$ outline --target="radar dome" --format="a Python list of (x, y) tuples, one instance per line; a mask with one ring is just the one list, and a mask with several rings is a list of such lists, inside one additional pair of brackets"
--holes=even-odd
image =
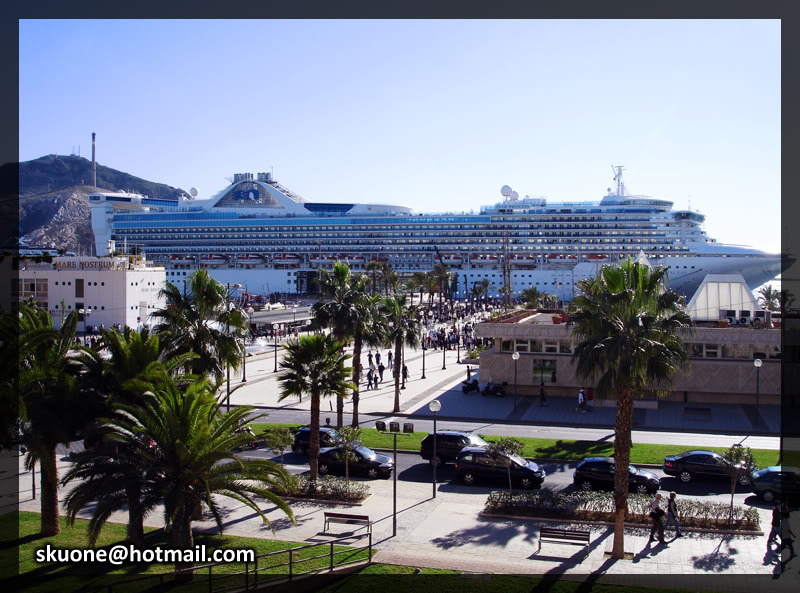
[(517, 191), (512, 191), (511, 195), (511, 199), (513, 200), (517, 200), (519, 197), (519, 195)]
[(501, 193), (504, 197), (508, 197), (510, 196), (512, 192), (512, 188), (508, 185), (504, 185), (501, 189)]
[(192, 187), (189, 192), (192, 197), (197, 197), (198, 193), (198, 191), (196, 187)]

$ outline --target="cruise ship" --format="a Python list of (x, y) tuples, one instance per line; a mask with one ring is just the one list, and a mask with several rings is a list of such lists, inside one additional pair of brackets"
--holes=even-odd
[(718, 243), (703, 231), (704, 215), (696, 211), (675, 209), (672, 201), (628, 193), (622, 180), (623, 166), (613, 167), (616, 186), (598, 201), (556, 202), (541, 196), (520, 196), (506, 185), (501, 189), (502, 201), (479, 209), (478, 213), (417, 213), (405, 206), (375, 203), (329, 203), (308, 201), (276, 181), (270, 173), (239, 173), (230, 178), (230, 185), (209, 199), (183, 198), (174, 201), (121, 192), (97, 192), (89, 195), (97, 255), (107, 255), (110, 245), (138, 246), (153, 261), (167, 267), (167, 280), (178, 283), (197, 269), (206, 268), (217, 281), (243, 284), (251, 294), (302, 293), (310, 289), (320, 268), (330, 268), (336, 260), (346, 262), (355, 272), (365, 271), (370, 261), (387, 262), (400, 274), (431, 270), (438, 261), (447, 265), (457, 278), (451, 289), (462, 298), (470, 293), (475, 282), (489, 279), (490, 294), (496, 294), (503, 285), (504, 268), (509, 274), (513, 295), (533, 286), (568, 303), (576, 294), (578, 281), (596, 275), (601, 265), (644, 254), (651, 263), (667, 267), (670, 286), (690, 299), (706, 274), (741, 274), (752, 289), (777, 277), (782, 271), (780, 254), (769, 254), (750, 247)]

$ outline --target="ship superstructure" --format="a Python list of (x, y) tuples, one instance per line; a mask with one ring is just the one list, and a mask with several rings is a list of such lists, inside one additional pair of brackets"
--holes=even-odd
[(354, 271), (365, 271), (370, 261), (388, 262), (399, 274), (430, 270), (437, 261), (437, 247), (443, 260), (458, 277), (453, 291), (465, 295), (478, 280), (489, 279), (491, 295), (503, 287), (503, 267), (509, 272), (513, 295), (532, 286), (568, 302), (577, 293), (577, 281), (594, 276), (601, 265), (644, 253), (653, 264), (669, 267), (670, 286), (690, 298), (707, 274), (740, 273), (754, 289), (781, 273), (781, 257), (748, 247), (722, 244), (707, 236), (702, 227), (705, 217), (696, 211), (674, 209), (672, 201), (627, 193), (622, 178), (623, 167), (614, 167), (617, 185), (598, 201), (554, 202), (542, 196), (521, 198), (507, 187), (502, 202), (480, 208), (478, 213), (418, 213), (399, 205), (310, 202), (275, 181), (270, 173), (235, 174), (229, 186), (207, 200), (154, 200), (134, 194), (100, 192), (89, 195), (97, 253), (103, 255), (109, 240), (141, 247), (152, 260), (167, 266), (167, 280), (175, 281), (205, 267), (218, 281), (243, 283), (254, 293), (305, 292), (320, 268), (330, 268), (335, 260), (346, 261)]

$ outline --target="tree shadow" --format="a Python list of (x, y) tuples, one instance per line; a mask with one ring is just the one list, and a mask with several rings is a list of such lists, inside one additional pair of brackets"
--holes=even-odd
[(470, 544), (475, 545), (505, 548), (510, 541), (525, 532), (524, 541), (532, 544), (538, 529), (528, 529), (525, 524), (504, 520), (497, 520), (481, 519), (482, 523), (477, 526), (452, 532), (444, 536), (432, 539), (431, 543), (443, 550), (449, 550)]
[[(737, 563), (733, 556), (738, 553), (738, 550), (727, 545), (732, 538), (728, 536), (722, 538), (716, 548), (711, 552), (702, 556), (693, 556), (690, 558), (695, 569), (699, 569), (705, 572), (713, 572), (717, 573), (726, 571)], [(727, 549), (726, 553), (721, 551), (723, 544), (726, 544)]]
[(574, 441), (569, 441), (557, 440), (553, 445), (539, 449), (538, 457), (545, 459), (579, 459), (583, 457), (604, 456), (609, 456), (613, 455), (614, 442), (601, 441), (588, 441), (584, 440)]

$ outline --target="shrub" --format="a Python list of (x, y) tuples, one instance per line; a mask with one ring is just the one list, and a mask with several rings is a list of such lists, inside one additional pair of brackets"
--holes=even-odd
[(465, 357), (466, 360), (477, 360), (482, 352), (490, 349), (491, 347), (481, 345), (477, 345), (470, 350)]
[(349, 482), (342, 478), (328, 475), (319, 477), (315, 482), (304, 476), (299, 477), (295, 487), (290, 495), (294, 497), (349, 502), (362, 502), (369, 494), (369, 486), (362, 482)]
[[(614, 521), (614, 493), (593, 491), (585, 492), (554, 492), (548, 489), (542, 489), (537, 491), (511, 493), (506, 491), (492, 492), (487, 499), (485, 510), (492, 512), (502, 512), (535, 517), (581, 520)], [(679, 498), (678, 503), (681, 525), (687, 527), (712, 528), (725, 528), (755, 530), (759, 528), (760, 521), (757, 509), (740, 505), (734, 506), (730, 522), (731, 507), (727, 503), (709, 502), (687, 498)], [(625, 520), (635, 523), (649, 524), (649, 507), (652, 499), (650, 495), (632, 494), (628, 497), (628, 512)]]

